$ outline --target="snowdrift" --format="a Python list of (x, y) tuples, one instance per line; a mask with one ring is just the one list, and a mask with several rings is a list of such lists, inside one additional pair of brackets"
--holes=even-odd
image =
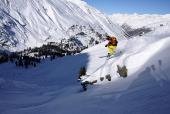
[[(47, 59), (42, 64), (35, 68), (25, 69), (17, 68), (12, 64), (8, 63), (0, 65), (0, 112), (3, 114), (40, 114), (65, 114), (69, 113), (78, 114), (91, 114), (95, 113), (100, 114), (109, 114), (113, 113), (120, 114), (126, 113), (127, 114), (148, 114), (153, 113), (155, 114), (170, 113), (170, 98), (169, 94), (170, 80), (170, 67), (169, 60), (170, 56), (169, 52), (170, 46), (170, 26), (166, 26), (157, 28), (153, 32), (141, 37), (136, 37), (132, 39), (119, 41), (117, 52), (122, 51), (122, 54), (116, 56), (110, 59), (106, 63), (106, 58), (99, 58), (107, 54), (107, 50), (104, 46), (107, 42), (95, 46), (84, 51), (80, 54), (75, 56), (70, 56), (59, 58), (52, 62)], [(82, 89), (80, 85), (77, 81), (78, 72), (81, 66), (86, 66), (89, 76), (84, 79), (89, 81), (98, 80), (98, 82), (93, 86), (89, 86), (87, 92), (82, 92)], [(120, 78), (117, 72), (116, 64), (122, 65), (126, 65), (128, 69), (128, 78)], [(106, 80), (100, 82), (99, 78), (107, 74), (111, 74), (113, 80), (109, 82)]]

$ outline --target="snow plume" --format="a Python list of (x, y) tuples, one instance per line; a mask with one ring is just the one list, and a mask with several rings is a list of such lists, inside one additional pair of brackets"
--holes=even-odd
[[(15, 25), (12, 30), (14, 34), (13, 35), (14, 38), (10, 38), (10, 40), (6, 38), (0, 36), (0, 40), (1, 39), (7, 40), (8, 44), (11, 44), (11, 42), (15, 42), (14, 45), (16, 46), (8, 46), (9, 50), (13, 49), (14, 50), (23, 50), (24, 48), (31, 47), (40, 46), (45, 43), (50, 42), (57, 42), (64, 38), (69, 39), (71, 35), (67, 33), (68, 29), (72, 26), (74, 25), (83, 26), (89, 26), (89, 25), (93, 27), (95, 26), (94, 30), (100, 33), (100, 32), (106, 34), (114, 35), (121, 38), (122, 31), (121, 27), (120, 27), (112, 22), (106, 15), (101, 12), (90, 6), (85, 2), (80, 0), (1, 0), (0, 3), (0, 11), (6, 13), (6, 15), (1, 15), (1, 21), (0, 23), (3, 24), (4, 18), (8, 18), (15, 22), (16, 27)], [(89, 38), (87, 39), (87, 37), (83, 37), (83, 42), (86, 40), (92, 40)], [(80, 33), (82, 32), (81, 29), (80, 30), (76, 30)], [(98, 31), (101, 27), (103, 31)], [(0, 28), (4, 29), (3, 27)], [(92, 39), (96, 39), (96, 36), (95, 38)]]

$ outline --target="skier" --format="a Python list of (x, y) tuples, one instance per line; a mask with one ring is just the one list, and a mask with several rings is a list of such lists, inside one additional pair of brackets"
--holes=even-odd
[(117, 37), (112, 36), (111, 38), (111, 36), (107, 36), (106, 40), (107, 39), (109, 41), (108, 44), (105, 45), (105, 47), (108, 47), (108, 57), (110, 57), (110, 56), (115, 54), (115, 52), (118, 42), (116, 38)]

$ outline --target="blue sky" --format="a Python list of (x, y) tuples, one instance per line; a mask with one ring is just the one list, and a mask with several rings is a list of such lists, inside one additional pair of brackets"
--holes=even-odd
[(126, 13), (130, 14), (134, 13), (145, 14), (170, 14), (170, 0), (83, 0), (85, 1), (90, 5), (107, 14), (118, 13)]

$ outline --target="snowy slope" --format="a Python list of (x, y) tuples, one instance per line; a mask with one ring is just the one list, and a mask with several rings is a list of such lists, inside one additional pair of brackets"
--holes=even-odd
[(141, 14), (143, 15), (137, 14), (114, 14), (110, 16), (111, 20), (115, 23), (119, 23), (117, 24), (121, 25), (125, 23), (129, 25), (133, 28), (138, 28), (149, 25), (155, 23), (167, 22), (168, 21), (169, 23), (170, 19), (170, 14), (163, 15), (153, 14)]
[[(13, 50), (19, 49), (22, 50), (21, 46), (26, 48), (27, 47), (33, 47), (42, 45), (43, 43), (52, 42), (57, 42), (64, 38), (68, 39), (71, 37), (73, 37), (79, 33), (84, 32), (83, 30), (82, 32), (81, 26), (85, 26), (87, 32), (86, 35), (90, 32), (96, 32), (118, 36), (120, 37), (122, 31), (120, 27), (116, 25), (104, 14), (90, 6), (85, 2), (81, 0), (1, 0), (0, 3), (0, 14), (1, 18), (0, 19), (0, 23), (2, 24), (1, 28), (3, 29), (4, 25), (9, 25), (11, 29), (13, 33), (13, 39), (8, 40), (6, 36), (2, 38), (9, 42), (9, 44), (15, 42), (15, 46), (12, 47)], [(73, 26), (80, 26), (73, 31), (75, 32), (70, 33), (70, 28)], [(100, 39), (95, 35), (91, 35), (93, 36), (88, 36), (88, 38), (91, 37), (98, 40)], [(10, 26), (10, 19), (14, 25), (15, 26)], [(88, 25), (89, 27), (90, 25), (93, 29), (94, 30), (89, 29)], [(83, 39), (86, 40), (86, 37)]]
[[(106, 55), (107, 51), (104, 46), (107, 42), (95, 46), (84, 51), (80, 54), (75, 56), (69, 56), (57, 59), (51, 63), (48, 59), (37, 67), (28, 69), (16, 68), (13, 64), (7, 63), (0, 65), (0, 110), (1, 114), (65, 114), (69, 113), (74, 114), (110, 114), (114, 113), (119, 114), (148, 114), (152, 113), (157, 114), (166, 114), (170, 113), (170, 78), (169, 74), (170, 64), (170, 56), (169, 52), (170, 46), (170, 26), (168, 25), (156, 29), (145, 36), (135, 38), (128, 40), (120, 40), (118, 46), (117, 51), (122, 51), (122, 54), (110, 59), (106, 63), (106, 58), (99, 58), (102, 56)], [(85, 65), (87, 68), (87, 74), (92, 74), (84, 80), (92, 81), (97, 79), (98, 83), (93, 86), (89, 86), (87, 92), (81, 92), (80, 84), (76, 80), (80, 67)], [(128, 77), (123, 79), (116, 73), (116, 64), (122, 65), (126, 65), (128, 69)], [(106, 74), (111, 74), (112, 79), (111, 83), (105, 80), (102, 82), (98, 79)]]

